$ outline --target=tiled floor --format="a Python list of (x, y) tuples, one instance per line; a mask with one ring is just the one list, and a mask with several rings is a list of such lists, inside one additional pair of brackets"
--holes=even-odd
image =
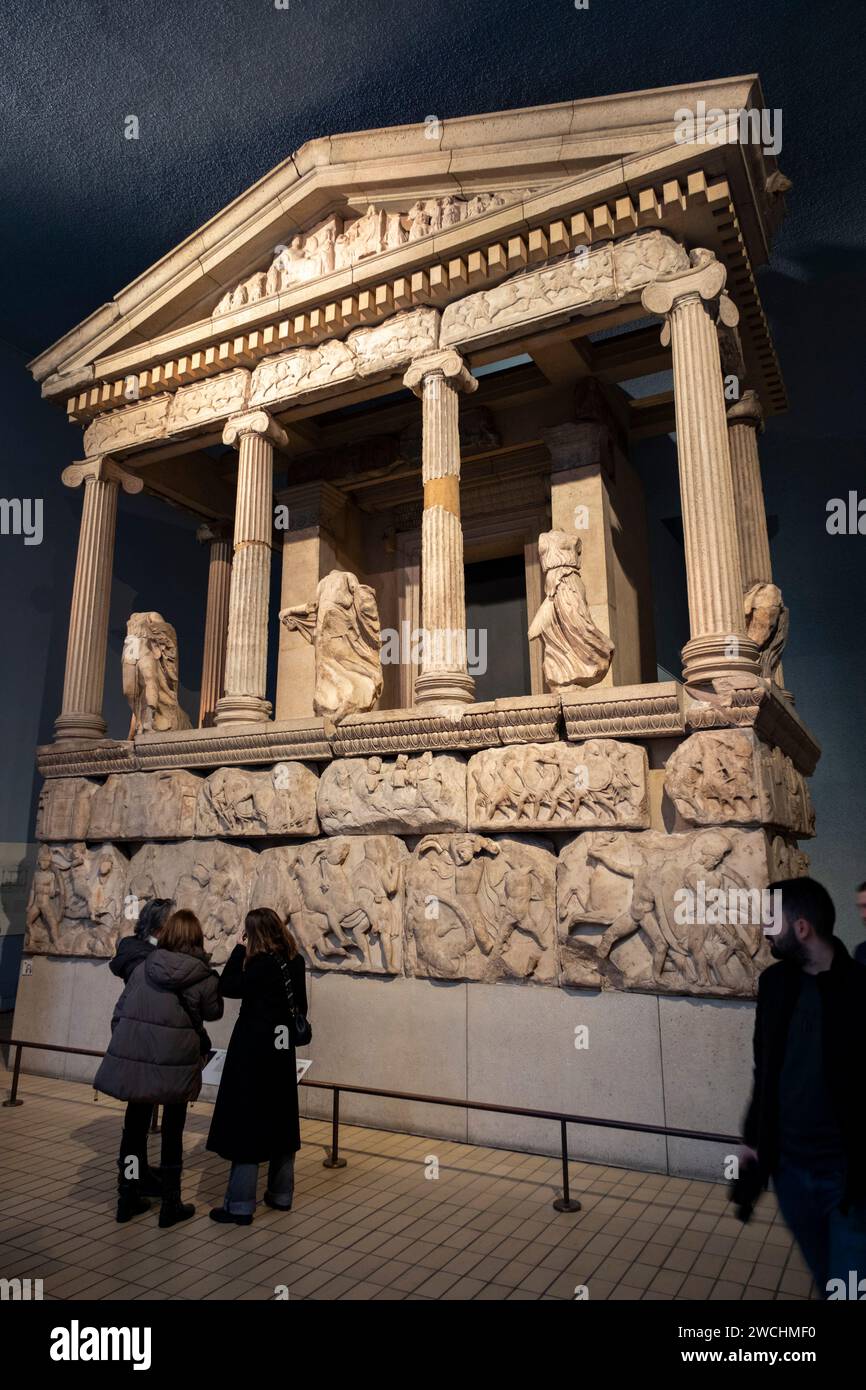
[[(206, 1211), (221, 1199), (227, 1165), (204, 1149), (211, 1107), (193, 1106), (187, 1126), (184, 1196), (198, 1205), (195, 1218), (170, 1231), (159, 1231), (154, 1211), (121, 1226), (114, 1221), (115, 1156), (122, 1108), (78, 1084), (25, 1075), (20, 1108), (0, 1109), (0, 1277), (42, 1278), (45, 1298), (267, 1300), (277, 1296), (304, 1299), (575, 1299), (577, 1286), (586, 1286), (589, 1299), (806, 1299), (811, 1282), (769, 1195), (764, 1197), (752, 1222), (744, 1227), (732, 1217), (723, 1186), (574, 1161), (571, 1187), (584, 1206), (578, 1214), (558, 1214), (551, 1208), (560, 1177), (558, 1160), (344, 1125), (340, 1145), (349, 1166), (329, 1171), (321, 1166), (330, 1126), (303, 1120), (294, 1210), (286, 1215), (261, 1207), (251, 1228), (217, 1228)], [(439, 1178), (428, 1178), (431, 1154), (439, 1163)], [(8, 1074), (0, 1072), (0, 1092), (8, 1094)]]

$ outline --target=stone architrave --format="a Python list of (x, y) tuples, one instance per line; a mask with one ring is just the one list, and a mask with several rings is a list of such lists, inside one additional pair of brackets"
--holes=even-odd
[(329, 338), (316, 346), (294, 349), (262, 362), (254, 371), (251, 386), (250, 407), (259, 407), (281, 403), (287, 400), (325, 392), (330, 388), (353, 377), (356, 370), (356, 359), (346, 342)]
[(253, 904), (250, 894), (258, 860), (256, 853), (248, 848), (215, 840), (189, 840), (168, 844), (146, 844), (133, 855), (129, 871), (129, 893), (131, 903), (141, 906), (152, 897), (170, 898), (176, 907), (193, 911), (201, 922), (207, 952), (213, 965), (223, 964), (238, 941), (247, 912)]
[(749, 729), (720, 729), (697, 732), (681, 743), (668, 760), (665, 775), (665, 790), (683, 820), (696, 825), (753, 824), (773, 825), (799, 836), (814, 835), (814, 813), (805, 779), (780, 747), (766, 744)]
[(168, 429), (168, 419), (173, 397), (167, 393), (107, 412), (97, 417), (84, 432), (83, 440), (87, 457), (106, 453), (110, 451), (132, 448), (166, 436)]
[(177, 769), (110, 775), (91, 797), (88, 838), (114, 840), (184, 839), (196, 834), (196, 809), (202, 781), (200, 777), (189, 771)]
[(201, 837), (218, 836), (316, 836), (320, 831), (316, 812), (317, 774), (302, 763), (282, 762), (267, 770), (255, 771), (239, 767), (221, 767), (200, 784), (195, 834)]
[(128, 620), (122, 655), (122, 678), (123, 690), (132, 711), (129, 738), (143, 733), (162, 732), (190, 728), (190, 719), (178, 703), (179, 679), (179, 659), (176, 630), (157, 611), (132, 613)]
[(261, 852), (252, 895), (255, 902), (268, 905), (288, 918), (290, 928), (312, 970), (398, 975), (403, 973), (403, 930), (404, 870), (409, 854), (404, 844), (394, 836), (336, 836), (295, 847), (281, 847)]
[(40, 792), (36, 828), (36, 839), (48, 841), (81, 841), (88, 837), (91, 801), (94, 794), (99, 788), (99, 784), (86, 778), (78, 777), (62, 777), (48, 779)]
[(416, 357), (437, 350), (438, 344), (440, 315), (437, 309), (421, 307), (393, 315), (380, 325), (357, 329), (348, 335), (347, 344), (355, 359), (355, 373), (362, 378), (377, 374), (404, 371)]
[(599, 682), (608, 671), (615, 649), (610, 639), (593, 621), (580, 571), (582, 545), (581, 538), (556, 530), (544, 533), (538, 538), (538, 555), (544, 574), (544, 598), (528, 629), (529, 642), (541, 638), (543, 645), (543, 671), (548, 686), (553, 692), (588, 687)]
[(649, 829), (648, 760), (644, 748), (614, 740), (596, 739), (579, 745), (562, 743), (524, 744), (484, 750), (470, 758), (468, 777), (469, 826), (476, 830), (566, 830), (612, 826), (634, 829)]
[(508, 336), (516, 326), (524, 326), (538, 332), (586, 307), (596, 312), (640, 290), (660, 276), (688, 269), (688, 257), (682, 247), (664, 232), (650, 230), (616, 243), (608, 243), (592, 249), (582, 247), (553, 265), (518, 274), (491, 288), (461, 298), (444, 309), (439, 341), (443, 347), (477, 348)]
[(126, 918), (126, 902), (128, 861), (113, 845), (105, 844), (90, 848), (80, 842), (40, 846), (25, 916), (26, 929), (25, 950), (33, 953), (69, 956), (112, 957), (118, 939), (132, 930), (132, 921)]
[(394, 759), (375, 755), (365, 758), (338, 759), (326, 766), (321, 775), (318, 792), (318, 810), (323, 830), (328, 834), (414, 834), (467, 829), (466, 763), (463, 758), (453, 755), (435, 755), (429, 750), (419, 755), (400, 754)]
[(381, 695), (383, 682), (380, 654), (380, 626), (375, 591), (347, 571), (333, 570), (318, 583), (315, 600), (280, 611), (280, 620), (289, 631), (298, 630), (315, 648), (315, 681), (314, 712), (337, 723), (346, 716), (371, 710)]
[(582, 987), (684, 994), (750, 997), (755, 992), (758, 974), (770, 962), (769, 941), (763, 927), (773, 928), (773, 904), (763, 892), (768, 884), (768, 840), (762, 830), (707, 829), (680, 834), (587, 831), (571, 842), (560, 855), (557, 867), (557, 912), (563, 983)]
[(407, 870), (406, 905), (407, 974), (489, 982), (508, 980), (546, 984), (559, 983), (555, 923), (555, 857), (548, 841), (521, 837), (491, 837), (465, 833), (426, 836), (416, 845)]

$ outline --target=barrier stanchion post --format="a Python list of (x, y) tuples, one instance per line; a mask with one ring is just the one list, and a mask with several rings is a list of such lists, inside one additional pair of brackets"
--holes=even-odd
[(334, 1087), (332, 1113), (332, 1138), (330, 1152), (323, 1162), (323, 1166), (330, 1169), (347, 1167), (347, 1161), (339, 1156), (339, 1125), (340, 1093), (339, 1088)]
[(16, 1049), (11, 1088), (8, 1099), (2, 1103), (4, 1108), (13, 1107), (17, 1107), (23, 1105), (23, 1101), (18, 1098), (18, 1092), (20, 1073), (22, 1054), (23, 1049), (21, 1044), (17, 1044)]
[(152, 1108), (150, 1125), (149, 1129), (149, 1133), (153, 1134), (157, 1134), (161, 1133), (161, 1128), (159, 1120), (159, 1104), (155, 1103)]
[(552, 1202), (554, 1209), (559, 1212), (575, 1212), (581, 1210), (581, 1203), (577, 1200), (570, 1197), (568, 1157), (567, 1123), (564, 1119), (560, 1121), (561, 1133), (561, 1144), (563, 1195)]

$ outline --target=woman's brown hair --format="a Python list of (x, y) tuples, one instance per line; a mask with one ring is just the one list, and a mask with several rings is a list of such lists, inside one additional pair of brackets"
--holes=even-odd
[(204, 940), (202, 926), (196, 915), (189, 910), (182, 909), (174, 911), (159, 933), (159, 948), (191, 955), (204, 950)]
[(292, 960), (297, 954), (297, 945), (287, 925), (273, 909), (265, 908), (256, 908), (247, 913), (244, 926), (246, 938), (246, 954), (247, 960), (259, 954), (281, 954)]

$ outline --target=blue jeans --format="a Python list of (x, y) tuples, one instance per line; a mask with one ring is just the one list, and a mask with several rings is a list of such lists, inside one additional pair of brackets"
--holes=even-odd
[(838, 1168), (824, 1169), (782, 1162), (774, 1176), (774, 1186), (781, 1214), (792, 1233), (812, 1274), (820, 1297), (826, 1298), (830, 1279), (841, 1279), (848, 1289), (850, 1272), (854, 1271), (854, 1284), (866, 1278), (866, 1203), (852, 1204), (844, 1215), (839, 1208), (845, 1185), (845, 1172)]
[[(232, 1163), (224, 1204), (225, 1209), (234, 1215), (251, 1215), (255, 1212), (258, 1171), (258, 1165), (253, 1163)], [(269, 1165), (267, 1190), (275, 1205), (288, 1210), (292, 1204), (294, 1184), (294, 1168), (295, 1154), (293, 1152), (272, 1160)]]

